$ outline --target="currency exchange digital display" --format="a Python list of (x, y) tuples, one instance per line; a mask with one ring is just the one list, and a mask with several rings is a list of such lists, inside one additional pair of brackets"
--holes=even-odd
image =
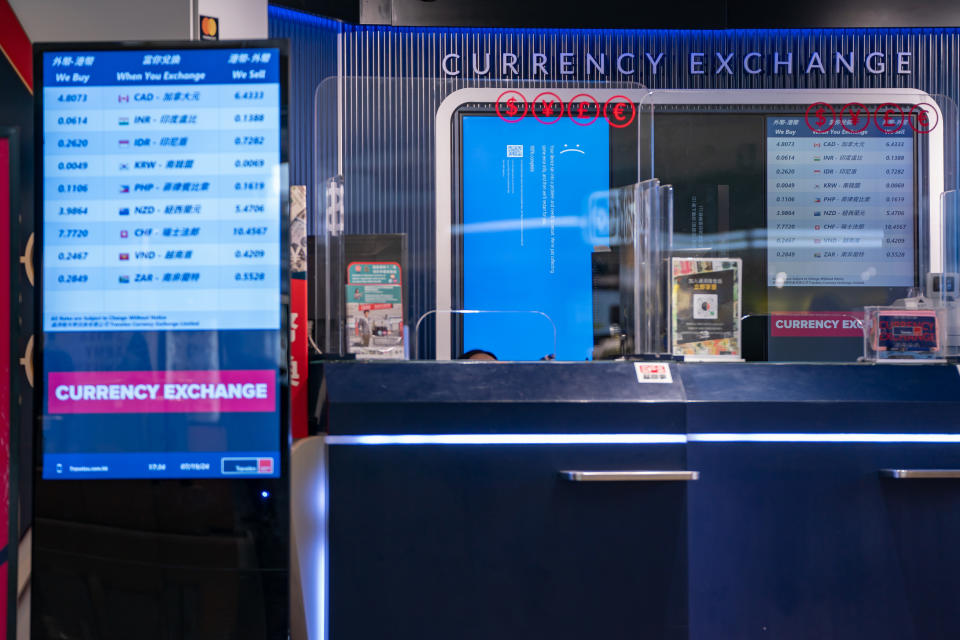
[(284, 296), (286, 261), (282, 189), (286, 62), (278, 42), (221, 44), (214, 48), (185, 45), (180, 48), (49, 48), (42, 50), (37, 115), (43, 150), (38, 161), (42, 216), (38, 229), (41, 264), (42, 359), (40, 363), (43, 479), (279, 477), (285, 415), (286, 361)]
[(826, 131), (814, 131), (801, 116), (766, 118), (767, 171), (768, 286), (773, 287), (912, 287), (915, 281), (915, 158), (913, 129), (904, 123), (898, 130), (883, 131), (874, 120), (856, 128), (839, 120)]

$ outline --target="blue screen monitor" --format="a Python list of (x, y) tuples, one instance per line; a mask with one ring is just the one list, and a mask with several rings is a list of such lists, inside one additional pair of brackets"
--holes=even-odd
[[(584, 127), (567, 118), (547, 126), (530, 117), (513, 124), (489, 114), (462, 116), (462, 207), (463, 309), (501, 313), (469, 314), (463, 317), (463, 352), (480, 348), (494, 353), (500, 360), (537, 360), (553, 352), (553, 331), (556, 336), (556, 359), (573, 361), (591, 360), (594, 348), (594, 296), (591, 265), (593, 253), (609, 244), (607, 200), (610, 182), (610, 128), (602, 121)], [(526, 316), (515, 312), (540, 312), (543, 316)]]

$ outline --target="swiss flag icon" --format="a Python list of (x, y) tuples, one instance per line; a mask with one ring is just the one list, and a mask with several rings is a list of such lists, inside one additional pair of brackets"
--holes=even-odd
[(258, 458), (258, 473), (263, 474), (268, 474), (273, 473), (273, 458)]

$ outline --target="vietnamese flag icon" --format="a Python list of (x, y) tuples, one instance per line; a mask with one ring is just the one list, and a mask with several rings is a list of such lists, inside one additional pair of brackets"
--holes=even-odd
[(122, 261), (128, 261), (129, 259), (129, 253), (120, 253), (119, 256), (119, 260)]

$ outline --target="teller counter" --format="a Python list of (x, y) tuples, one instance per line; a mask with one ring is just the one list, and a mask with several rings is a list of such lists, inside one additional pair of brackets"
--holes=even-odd
[(299, 441), (293, 452), (293, 523), (302, 637), (344, 640), (401, 635), (425, 640), (509, 638), (793, 639), (824, 638), (918, 639), (955, 638), (960, 628), (960, 374), (955, 366), (669, 364), (670, 381), (642, 382), (633, 363), (327, 362), (320, 401), (328, 434)]

